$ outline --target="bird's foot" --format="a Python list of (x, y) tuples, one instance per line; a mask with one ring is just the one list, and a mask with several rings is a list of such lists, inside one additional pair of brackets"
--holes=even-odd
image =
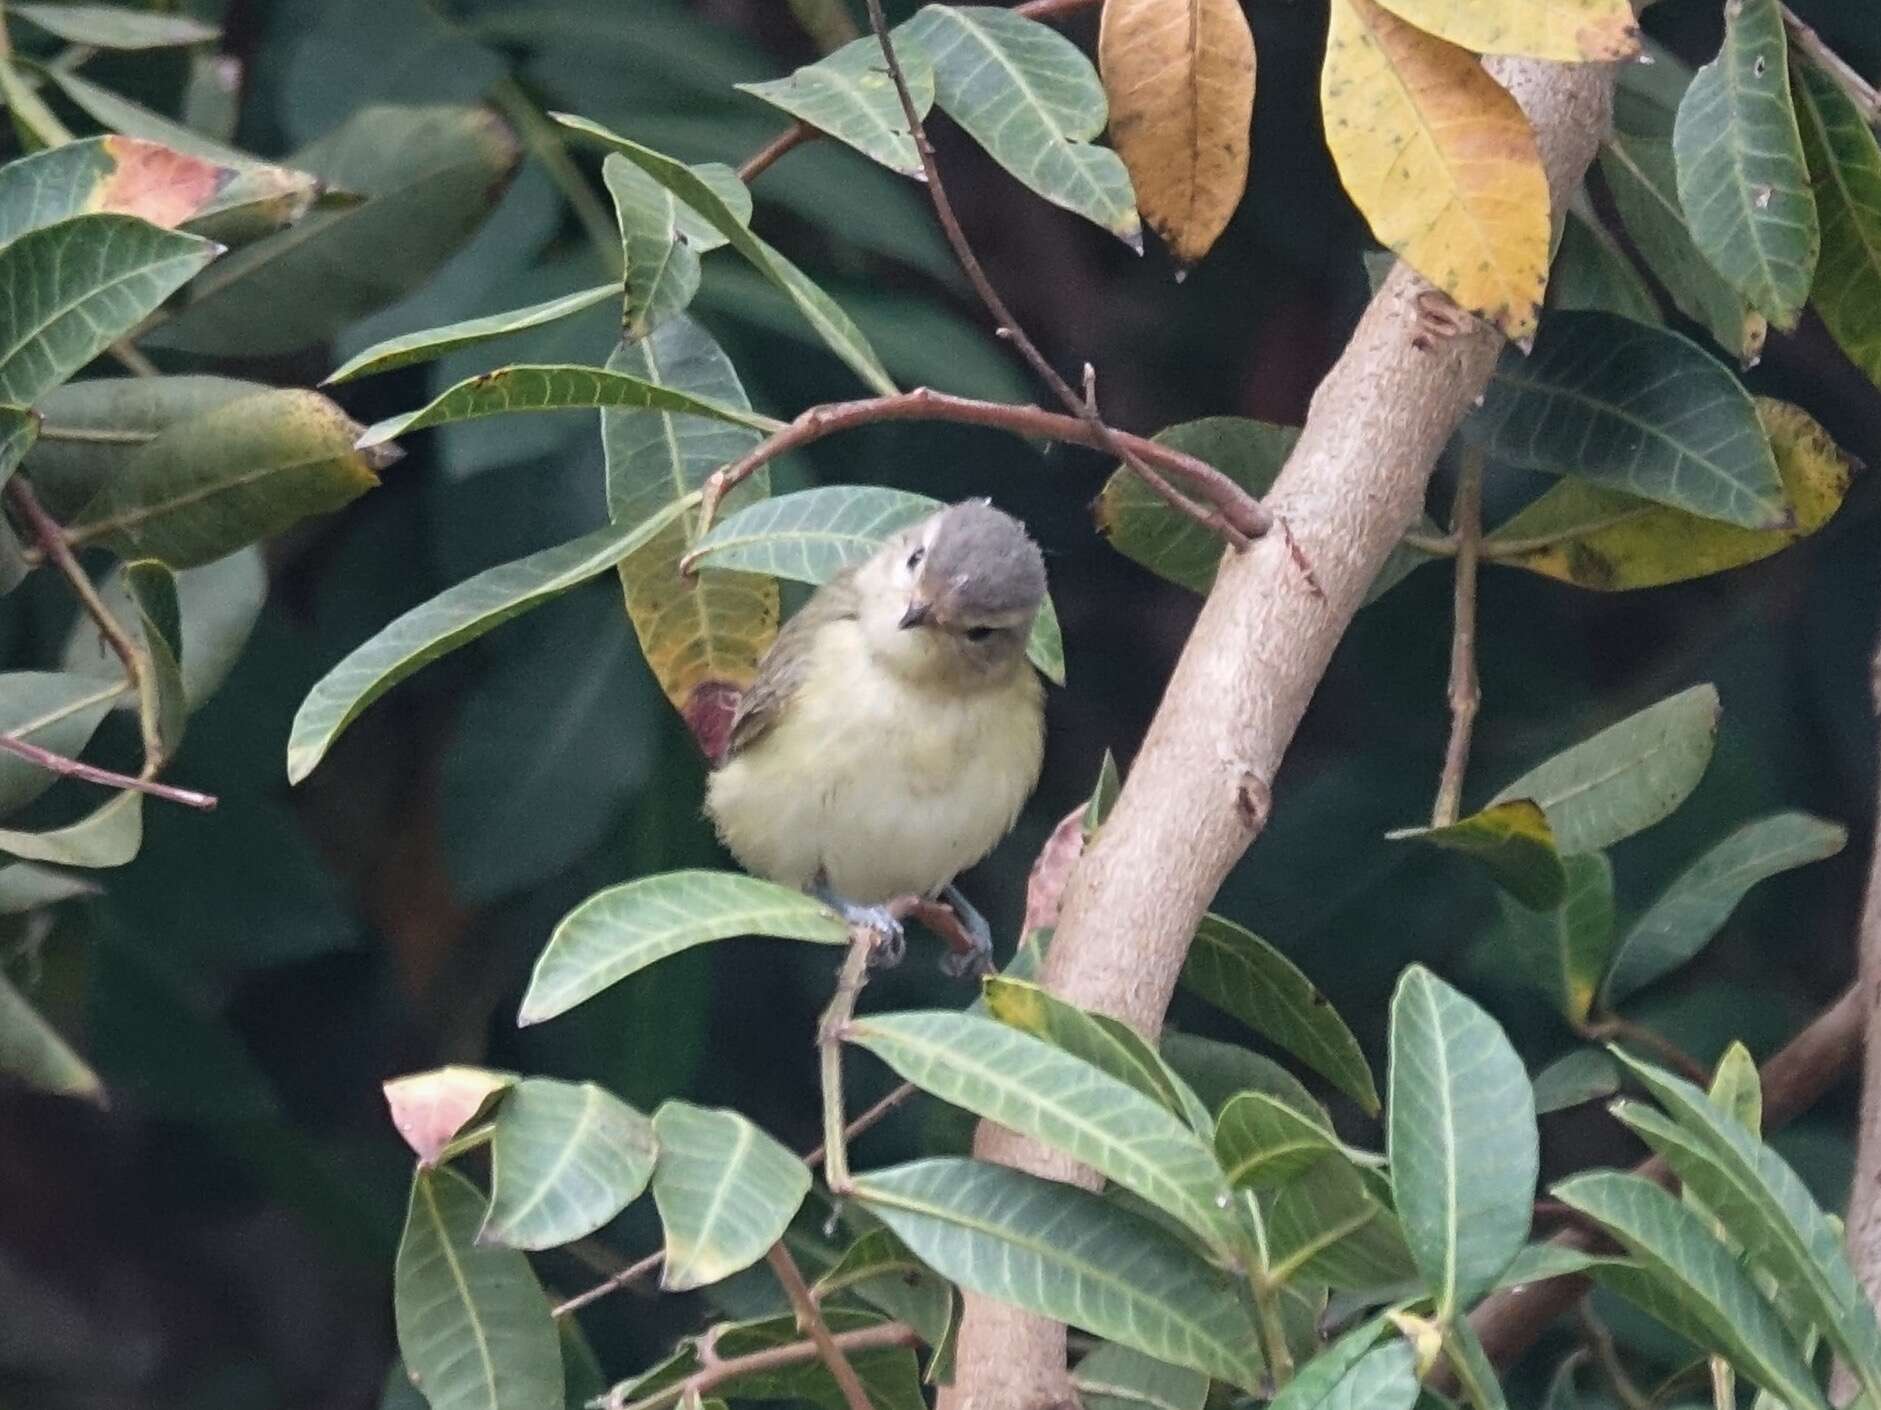
[(950, 977), (979, 977), (995, 972), (991, 929), (986, 919), (966, 898), (956, 885), (950, 883), (940, 891), (939, 899), (952, 909), (959, 924), (959, 935), (941, 962), (942, 971)]
[(875, 938), (869, 961), (871, 968), (891, 968), (899, 964), (905, 955), (906, 939), (902, 922), (888, 905), (863, 905), (843, 898), (820, 881), (810, 889), (812, 895), (839, 915), (852, 932), (861, 929), (871, 932)]

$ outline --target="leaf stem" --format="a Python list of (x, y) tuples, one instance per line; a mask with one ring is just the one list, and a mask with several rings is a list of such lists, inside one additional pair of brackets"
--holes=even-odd
[(1576, 1311), (1586, 1345), (1618, 1399), (1627, 1410), (1647, 1410), (1651, 1400), (1631, 1378), (1624, 1368), (1614, 1339), (1609, 1329), (1593, 1312), (1587, 1299), (1583, 1298)]
[(1084, 423), (1102, 450), (1124, 463), (1171, 508), (1220, 537), (1239, 552), (1272, 527), (1272, 516), (1236, 486), (1240, 502), (1215, 500), (1214, 507), (1203, 507), (1183, 495), (1100, 419), (1093, 399), (1073, 389), (1039, 350), (991, 282), (960, 225), (943, 182), (919, 112), (894, 49), (881, 0), (866, 0), (867, 11), (919, 158), (936, 217), (960, 267), (994, 321), (996, 332), (1014, 345), (1034, 372), (1071, 415)]
[(1649, 1050), (1674, 1067), (1685, 1077), (1701, 1086), (1708, 1086), (1712, 1076), (1705, 1066), (1672, 1041), (1648, 1026), (1615, 1014), (1606, 1014), (1580, 1025), (1580, 1035), (1593, 1040), (1629, 1042)]
[(846, 1031), (853, 1017), (856, 1003), (867, 982), (869, 964), (880, 940), (874, 931), (862, 926), (853, 926), (849, 949), (839, 973), (835, 991), (819, 1022), (816, 1040), (819, 1052), (824, 1122), (823, 1168), (826, 1186), (838, 1197), (846, 1196), (850, 1190), (842, 1077), (842, 1047)]
[(137, 791), (171, 802), (206, 811), (213, 810), (219, 802), (215, 796), (109, 770), (55, 753), (10, 734), (0, 734), (0, 752), (12, 754), (52, 773), (118, 789)]
[(724, 495), (775, 458), (833, 434), (868, 425), (896, 421), (939, 421), (1001, 429), (1026, 438), (1051, 440), (1100, 450), (1119, 443), (1142, 461), (1183, 482), (1196, 496), (1216, 505), (1219, 518), (1237, 524), (1252, 538), (1265, 533), (1274, 521), (1271, 512), (1221, 471), (1187, 452), (1099, 424), (1095, 430), (1083, 417), (1047, 411), (1039, 407), (977, 400), (939, 392), (923, 387), (893, 395), (812, 406), (739, 459), (715, 472), (705, 487), (700, 533), (709, 526)]
[(848, 1410), (872, 1410), (870, 1398), (842, 1347), (837, 1344), (818, 1307), (816, 1300), (781, 1237), (767, 1253), (767, 1259), (793, 1308), (798, 1331), (807, 1335), (841, 1391)]
[(1783, 5), (1783, 19), (1790, 41), (1812, 62), (1820, 68), (1841, 87), (1858, 108), (1865, 122), (1871, 126), (1881, 123), (1881, 96), (1874, 86), (1832, 48), (1788, 6)]
[(1432, 827), (1441, 828), (1457, 822), (1475, 722), (1481, 701), (1476, 655), (1478, 566), (1482, 532), (1482, 493), (1486, 459), (1479, 449), (1464, 450), (1452, 513), (1452, 536), (1456, 542), (1453, 633), (1448, 690), (1451, 728), (1432, 816)]
[[(736, 1378), (785, 1369), (818, 1360), (821, 1353), (815, 1341), (805, 1340), (729, 1358), (713, 1358), (697, 1372), (675, 1384), (640, 1400), (625, 1402), (610, 1394), (605, 1403), (609, 1410), (663, 1410), (692, 1396), (702, 1397)], [(831, 1343), (842, 1353), (919, 1345), (919, 1336), (911, 1325), (897, 1321), (830, 1335)]]

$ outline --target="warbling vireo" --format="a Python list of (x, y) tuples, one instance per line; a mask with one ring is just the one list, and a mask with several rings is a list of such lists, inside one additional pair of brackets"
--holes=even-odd
[(1026, 656), (1027, 636), (1047, 590), (1042, 556), (1019, 522), (980, 499), (951, 506), (889, 539), (872, 558), (825, 583), (780, 631), (734, 717), (726, 758), (709, 780), (706, 805), (723, 841), (748, 871), (814, 893), (851, 922), (874, 927), (898, 953), (902, 930), (885, 903), (909, 895), (948, 900), (981, 950), (953, 968), (967, 968), (991, 948), (987, 924), (951, 883), (957, 874), (986, 855), (1009, 830), (1038, 780), (1043, 750), (1043, 689)]

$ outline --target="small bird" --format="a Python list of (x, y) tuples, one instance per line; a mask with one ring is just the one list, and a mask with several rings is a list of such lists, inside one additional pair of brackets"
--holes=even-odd
[(991, 950), (990, 928), (952, 883), (956, 875), (985, 856), (1010, 830), (1039, 777), (1043, 750), (1043, 688), (1025, 655), (1028, 634), (1047, 592), (1043, 558), (1021, 524), (981, 499), (956, 504), (891, 537), (871, 558), (831, 579), (784, 625), (735, 713), (725, 759), (708, 780), (706, 809), (723, 841), (749, 872), (812, 893), (849, 922), (874, 928), (890, 956), (899, 955), (903, 931), (886, 903), (910, 895), (948, 902), (977, 948), (949, 964), (959, 972), (979, 966)]

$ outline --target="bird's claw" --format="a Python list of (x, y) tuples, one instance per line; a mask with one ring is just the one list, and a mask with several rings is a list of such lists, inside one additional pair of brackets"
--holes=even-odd
[(871, 969), (886, 969), (898, 966), (906, 955), (906, 938), (903, 924), (887, 906), (858, 907), (848, 919), (852, 927), (859, 926), (870, 930), (875, 938), (868, 962)]
[(941, 959), (941, 969), (949, 978), (980, 977), (996, 972), (993, 956), (993, 944), (990, 926), (985, 918), (965, 897), (956, 886), (950, 884), (942, 890), (940, 899), (951, 908), (959, 924), (959, 931), (968, 943), (966, 948), (953, 948)]

